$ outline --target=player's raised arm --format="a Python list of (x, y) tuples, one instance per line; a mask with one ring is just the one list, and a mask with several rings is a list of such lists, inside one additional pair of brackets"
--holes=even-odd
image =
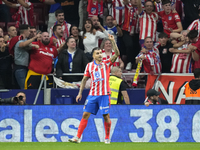
[(119, 50), (116, 43), (113, 35), (109, 35), (109, 39), (111, 40), (113, 49), (114, 49), (115, 54), (111, 57), (111, 62), (114, 63), (120, 54)]
[(76, 98), (76, 100), (77, 104), (79, 100), (80, 101), (82, 98), (82, 94), (83, 90), (85, 87), (86, 81), (90, 78), (86, 76), (84, 76), (82, 80), (81, 85), (79, 91), (79, 92)]

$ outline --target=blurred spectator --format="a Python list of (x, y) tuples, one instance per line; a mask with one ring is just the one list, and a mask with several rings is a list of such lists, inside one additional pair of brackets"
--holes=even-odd
[(199, 60), (200, 54), (200, 39), (198, 37), (198, 31), (196, 30), (191, 30), (187, 35), (189, 39), (190, 44), (191, 43), (188, 47), (192, 52), (192, 57), (195, 62), (194, 63), (193, 69), (200, 68), (200, 58)]
[(83, 39), (79, 34), (79, 30), (77, 26), (72, 25), (70, 28), (70, 34), (76, 41), (76, 47), (84, 51), (85, 49), (84, 48)]
[(121, 26), (124, 21), (125, 11), (125, 7), (124, 2), (127, 3), (127, 1), (121, 0), (107, 0), (107, 3), (105, 0), (104, 5), (105, 7), (105, 4), (108, 10), (108, 15), (109, 15), (113, 16), (114, 20), (116, 20), (118, 25)]
[[(30, 26), (30, 33), (28, 39), (30, 39), (36, 36), (37, 32), (36, 28), (34, 26)], [(37, 42), (37, 39), (36, 40)]]
[(111, 70), (111, 76), (109, 78), (109, 82), (111, 91), (110, 104), (121, 104), (123, 103), (123, 99), (124, 97), (125, 104), (130, 104), (130, 100), (126, 89), (128, 88), (128, 85), (121, 79), (122, 75), (122, 70), (118, 67), (113, 67)]
[(0, 15), (1, 13), (0, 18), (0, 22), (9, 22), (10, 20), (10, 13), (8, 5), (9, 6), (11, 7), (12, 3), (11, 3), (6, 0), (0, 0)]
[(102, 26), (98, 21), (97, 23), (99, 27), (103, 32), (103, 33), (99, 31), (94, 30), (93, 27), (92, 21), (89, 19), (87, 19), (84, 24), (84, 26), (83, 30), (80, 34), (82, 35), (83, 39), (83, 43), (85, 48), (85, 52), (87, 57), (89, 61), (92, 61), (93, 57), (92, 59), (92, 49), (96, 47), (98, 47), (98, 39), (102, 39), (108, 37), (108, 33)]
[(154, 6), (152, 1), (148, 0), (145, 2), (144, 9), (146, 10), (142, 10), (142, 6), (141, 2), (139, 3), (138, 4), (138, 10), (140, 15), (139, 16), (140, 20), (139, 18), (140, 28), (140, 44), (142, 47), (144, 43), (144, 39), (149, 36), (153, 38), (152, 39), (155, 43), (156, 41), (156, 31), (157, 27), (158, 15), (157, 13), (153, 12)]
[(173, 39), (174, 35), (177, 39), (180, 38), (179, 42), (178, 43), (173, 45), (174, 49), (170, 49), (170, 50), (173, 54), (174, 52), (172, 62), (171, 72), (176, 73), (192, 73), (192, 56), (191, 49), (187, 46), (189, 46), (189, 42), (187, 36), (187, 30), (183, 30), (182, 33), (183, 34), (173, 33), (170, 35)]
[(200, 68), (196, 68), (194, 71), (194, 75), (195, 79), (193, 79), (185, 85), (185, 92), (184, 90), (185, 96), (185, 104), (200, 104)]
[(162, 3), (163, 11), (159, 12), (158, 13), (159, 17), (161, 17), (163, 25), (164, 32), (169, 35), (167, 36), (170, 37), (170, 33), (175, 33), (173, 32), (179, 33), (183, 30), (180, 17), (179, 17), (178, 13), (172, 12), (171, 3), (171, 1), (169, 0), (163, 0)]
[[(79, 24), (79, 12), (78, 14), (79, 6), (79, 1), (81, 0), (65, 0), (65, 1), (61, 3), (62, 9), (64, 10), (65, 20), (72, 25), (76, 25), (77, 27)], [(57, 1), (61, 1), (63, 0), (59, 0)]]
[(187, 29), (191, 23), (195, 20), (199, 18), (198, 12), (200, 8), (200, 1), (198, 0), (181, 0), (184, 4), (184, 10), (185, 16), (183, 26), (184, 29)]
[(3, 37), (4, 37), (4, 33), (2, 28), (0, 26), (0, 36)]
[(0, 89), (12, 89), (12, 67), (11, 69), (12, 60), (11, 55), (9, 55), (8, 47), (6, 45), (4, 41), (4, 39), (1, 35), (0, 38)]
[(63, 9), (62, 8), (60, 3), (57, 3), (50, 6), (50, 8), (48, 17), (49, 17), (48, 23), (48, 27), (47, 31), (50, 32), (50, 29), (54, 24), (57, 20), (56, 19), (55, 15), (55, 11), (59, 9)]
[(19, 40), (16, 44), (14, 48), (14, 64), (15, 62), (14, 69), (14, 73), (16, 80), (18, 84), (21, 89), (24, 89), (24, 85), (28, 69), (29, 59), (29, 50), (33, 47), (38, 48), (37, 46), (31, 45), (30, 44), (37, 39), (37, 36), (34, 37), (28, 40), (27, 38), (29, 37), (30, 33), (30, 29), (28, 25), (20, 25), (19, 29), (21, 37), (22, 36), (23, 36), (23, 40)]
[(79, 18), (79, 25), (78, 27), (81, 31), (83, 26), (84, 21), (88, 18), (87, 7), (88, 1), (86, 0), (80, 0), (79, 5), (79, 16), (80, 20)]
[(17, 36), (17, 32), (16, 27), (12, 26), (11, 25), (8, 29), (8, 35), (6, 35), (5, 34), (4, 39), (7, 44), (7, 47), (9, 45), (10, 41), (12, 38)]
[(117, 42), (117, 36), (121, 37), (123, 34), (121, 29), (117, 23), (117, 21), (113, 19), (114, 18), (110, 15), (109, 14), (106, 18), (106, 23), (105, 21), (106, 25), (106, 26), (103, 27), (108, 31), (109, 34), (114, 36), (116, 44)]
[(18, 99), (18, 104), (21, 105), (26, 105), (26, 94), (23, 92), (21, 91), (17, 93), (16, 96)]
[(98, 16), (103, 17), (103, 0), (88, 0), (88, 4), (87, 9), (89, 19), (91, 17)]
[(155, 105), (156, 104), (168, 104), (167, 100), (165, 100), (159, 97), (160, 94), (161, 93), (153, 89), (151, 89), (147, 91), (147, 97), (148, 97), (147, 101), (144, 102), (145, 106), (147, 106), (147, 107), (151, 104)]
[(66, 41), (66, 45), (67, 45), (66, 49), (65, 49), (59, 54), (58, 59), (57, 65), (56, 68), (56, 75), (61, 79), (62, 79), (67, 82), (77, 82), (82, 80), (82, 76), (63, 76), (63, 73), (83, 73), (88, 62), (89, 62), (83, 51), (76, 47), (76, 42), (74, 38), (73, 37), (69, 37)]
[[(123, 33), (122, 42), (120, 42), (120, 49), (123, 60), (125, 61), (126, 59), (123, 55), (125, 55), (127, 56), (127, 60), (126, 70), (131, 70), (132, 68), (132, 64), (134, 64), (135, 63), (133, 58), (137, 55), (140, 49), (138, 48), (137, 47), (138, 43), (138, 39), (137, 35), (135, 39), (132, 38), (134, 37), (130, 36), (134, 34), (132, 33), (138, 33), (139, 28), (137, 28), (138, 19), (138, 10), (137, 6), (140, 1), (135, 0), (131, 0), (129, 4), (129, 1), (127, 0), (124, 1), (125, 7), (125, 15), (124, 22), (122, 28)], [(133, 31), (135, 32), (130, 32)]]
[[(56, 9), (55, 15), (57, 20), (54, 24), (54, 25), (59, 24), (62, 26), (62, 30), (64, 31), (63, 38), (66, 40), (70, 35), (70, 30), (71, 24), (67, 23), (64, 19), (64, 11), (61, 9), (57, 10)], [(50, 34), (50, 38), (53, 34), (53, 25), (50, 29), (49, 36)]]
[(150, 37), (146, 37), (144, 43), (144, 47), (146, 48), (142, 48), (142, 51), (140, 52), (136, 58), (136, 63), (138, 63), (140, 59), (144, 60), (142, 62), (145, 72), (148, 73), (154, 74), (155, 73), (161, 73), (161, 63), (158, 49), (155, 47), (154, 47), (152, 38)]
[(17, 12), (13, 15), (12, 14), (12, 19), (16, 21), (15, 27), (18, 28), (19, 28), (19, 24), (21, 23), (22, 24), (26, 24), (32, 26), (34, 26), (34, 15), (33, 17), (34, 9), (33, 5), (30, 1), (29, 3), (29, 0), (18, 0), (18, 2), (20, 5)]
[[(106, 38), (102, 41), (101, 46), (103, 58), (103, 61), (109, 60), (115, 53), (113, 49), (112, 50), (112, 46), (113, 48), (111, 40)], [(124, 64), (120, 57), (121, 56), (119, 56), (114, 63), (113, 66), (115, 66), (119, 67), (123, 70), (124, 68)]]
[[(63, 33), (62, 26), (58, 24), (56, 25), (54, 25), (53, 30), (53, 35), (50, 39), (54, 44), (58, 49), (63, 43), (64, 45), (65, 41), (63, 37)], [(56, 68), (57, 60), (58, 62), (58, 58), (57, 56), (54, 60), (54, 70)]]
[(170, 52), (170, 48), (173, 48), (173, 44), (172, 44), (170, 40), (169, 42), (168, 35), (166, 33), (163, 32), (158, 35), (159, 40), (158, 51), (159, 49), (160, 58), (162, 66), (162, 73), (170, 73), (170, 71), (172, 63), (172, 59), (173, 53)]
[(55, 59), (60, 51), (61, 47), (58, 48), (58, 49), (51, 43), (50, 42), (49, 33), (47, 32), (43, 32), (41, 36), (41, 41), (33, 42), (31, 43), (40, 47), (38, 48), (40, 49), (34, 48), (33, 47), (31, 51), (30, 52), (30, 60), (28, 68), (29, 69), (26, 78), (25, 85), (25, 89), (37, 89), (39, 86), (41, 81), (41, 77), (50, 73), (51, 73), (52, 69), (52, 62), (54, 57)]
[(98, 16), (94, 16), (92, 18), (91, 16), (91, 20), (94, 28), (95, 29), (99, 31), (102, 31), (100, 27), (98, 25), (99, 20)]
[(65, 41), (65, 39), (63, 37), (63, 33), (62, 26), (60, 24), (54, 25), (53, 30), (53, 34), (51, 38), (49, 39), (53, 41), (53, 39), (57, 39), (55, 40), (56, 42), (56, 47), (59, 48)]
[(197, 30), (198, 32), (198, 36), (200, 39), (200, 8), (199, 10), (199, 19), (194, 20), (188, 28), (188, 30)]

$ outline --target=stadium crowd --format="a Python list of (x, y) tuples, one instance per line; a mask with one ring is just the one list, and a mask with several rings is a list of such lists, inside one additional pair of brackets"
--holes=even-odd
[[(194, 69), (200, 68), (200, 39), (200, 0), (116, 0), (40, 0), (43, 7), (50, 7), (48, 16), (44, 16), (42, 21), (44, 23), (39, 25), (38, 19), (45, 14), (38, 14), (38, 9), (37, 5), (40, 1), (22, 0), (12, 1), (0, 0), (0, 89), (12, 89), (16, 88), (27, 89), (33, 89), (38, 88), (41, 80), (41, 76), (53, 73), (59, 78), (69, 82), (76, 82), (81, 81), (82, 76), (63, 76), (63, 73), (83, 73), (87, 63), (93, 60), (91, 50), (96, 47), (101, 47), (103, 60), (108, 60), (114, 53), (111, 42), (108, 38), (109, 34), (113, 35), (120, 50), (120, 56), (113, 65), (120, 67), (124, 72), (132, 70), (133, 73), (136, 68), (137, 64), (142, 59), (143, 67), (140, 71), (153, 74), (160, 73), (192, 73)], [(48, 18), (48, 23), (49, 24), (43, 19)], [(52, 86), (50, 82), (48, 86)]]

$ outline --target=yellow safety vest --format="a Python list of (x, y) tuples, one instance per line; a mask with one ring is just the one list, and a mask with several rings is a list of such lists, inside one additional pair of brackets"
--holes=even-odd
[(189, 81), (185, 86), (185, 95), (186, 99), (185, 97), (186, 102), (188, 100), (200, 100), (200, 89), (198, 89), (195, 91), (192, 90), (189, 85)]
[(110, 100), (111, 100), (111, 104), (117, 104), (117, 103), (119, 92), (120, 85), (123, 80), (115, 76), (110, 76), (109, 81), (111, 91), (111, 95)]

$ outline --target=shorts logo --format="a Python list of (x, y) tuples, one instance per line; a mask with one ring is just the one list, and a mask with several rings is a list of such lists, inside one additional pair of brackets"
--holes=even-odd
[[(84, 105), (87, 105), (88, 101), (89, 100), (86, 100)], [(85, 109), (85, 106), (84, 107)]]

